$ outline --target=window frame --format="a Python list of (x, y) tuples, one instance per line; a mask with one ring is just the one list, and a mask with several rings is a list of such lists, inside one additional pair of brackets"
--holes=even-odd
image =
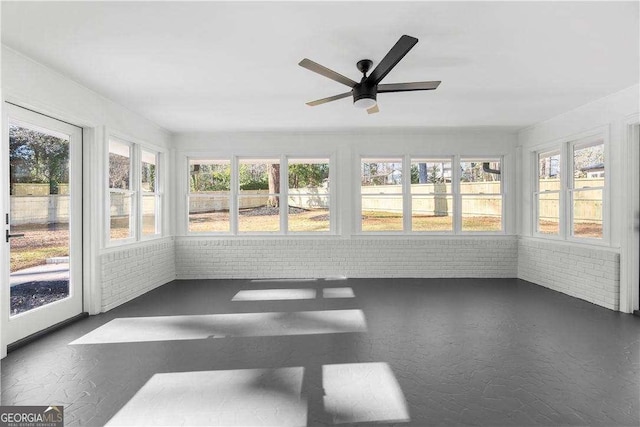
[[(139, 240), (152, 240), (162, 236), (162, 225), (163, 217), (162, 213), (163, 199), (160, 176), (162, 172), (161, 163), (163, 156), (161, 152), (155, 149), (148, 148), (147, 146), (138, 145), (138, 149), (140, 153), (139, 158), (139, 207), (139, 234), (140, 232)], [(155, 159), (154, 188), (154, 192), (146, 192), (142, 190), (142, 151), (146, 151), (147, 153), (154, 154)], [(153, 195), (155, 200), (155, 209), (154, 213), (155, 219), (155, 233), (151, 234), (144, 234), (143, 230), (144, 224), (143, 225), (144, 217), (143, 204), (144, 196), (150, 196)]]
[(455, 172), (455, 155), (426, 156), (408, 155), (408, 161), (409, 173), (411, 173), (411, 164), (416, 160), (428, 160), (432, 162), (436, 160), (447, 160), (451, 165), (451, 193), (446, 193), (445, 196), (451, 197), (452, 205), (452, 227), (450, 231), (436, 230), (413, 230), (413, 195), (418, 196), (431, 195), (428, 193), (411, 193), (411, 183), (409, 178), (407, 185), (408, 203), (409, 204), (408, 209), (409, 214), (408, 223), (408, 233), (430, 235), (454, 235), (456, 231), (456, 214), (458, 207), (458, 203), (456, 199), (456, 184), (454, 181), (456, 175)]
[[(407, 199), (405, 195), (408, 187), (406, 183), (405, 172), (407, 169), (407, 160), (408, 156), (400, 154), (392, 155), (361, 154), (358, 158), (358, 162), (355, 171), (357, 178), (354, 183), (357, 188), (356, 208), (354, 212), (356, 216), (356, 233), (362, 235), (398, 235), (407, 234)], [(362, 165), (364, 159), (381, 159), (390, 160), (397, 159), (401, 161), (392, 163), (402, 163), (402, 182), (400, 195), (402, 199), (402, 230), (367, 231), (362, 229), (362, 201), (363, 195), (361, 190), (362, 186)], [(388, 197), (394, 197), (391, 195)]]
[[(334, 183), (333, 156), (313, 156), (305, 155), (301, 156), (289, 155), (284, 155), (284, 160), (286, 164), (286, 176), (284, 188), (280, 188), (286, 201), (286, 225), (285, 234), (296, 236), (318, 236), (335, 234), (335, 224), (336, 220), (335, 215), (336, 209), (333, 208), (336, 197), (334, 193)], [(329, 183), (327, 196), (329, 204), (329, 231), (293, 231), (289, 230), (288, 212), (289, 208), (289, 163), (291, 159), (296, 160), (308, 160), (310, 164), (316, 164), (327, 163), (329, 166)], [(281, 162), (281, 171), (284, 168)], [(327, 162), (319, 162), (321, 160)]]
[[(564, 183), (565, 175), (567, 175), (565, 161), (565, 154), (560, 146), (556, 145), (540, 149), (532, 153), (534, 157), (533, 161), (534, 165), (533, 176), (533, 192), (532, 205), (533, 211), (532, 220), (532, 235), (538, 237), (556, 240), (564, 240), (566, 225), (563, 220), (565, 209), (566, 199), (565, 201)], [(547, 191), (541, 192), (539, 189), (539, 156), (542, 154), (558, 153), (560, 157), (559, 163), (560, 173), (559, 183), (561, 189), (557, 190), (559, 207), (558, 216), (558, 234), (549, 234), (538, 232), (539, 216), (539, 195), (553, 193), (557, 191)]]
[[(234, 234), (234, 230), (237, 230), (237, 220), (234, 224), (235, 215), (233, 213), (236, 209), (236, 203), (234, 195), (234, 188), (238, 183), (234, 172), (237, 166), (233, 158), (225, 156), (215, 156), (199, 155), (193, 156), (187, 155), (185, 158), (185, 174), (187, 178), (185, 182), (185, 205), (184, 214), (185, 234), (192, 236), (228, 236)], [(191, 197), (202, 198), (206, 198), (211, 196), (195, 193), (191, 193), (191, 189), (189, 176), (190, 172), (191, 161), (207, 161), (228, 162), (230, 168), (231, 176), (229, 194), (229, 231), (215, 231), (197, 232), (189, 230), (189, 209)]]
[[(337, 232), (337, 206), (335, 154), (322, 153), (318, 154), (283, 154), (271, 155), (262, 153), (254, 156), (250, 153), (240, 153), (228, 155), (204, 152), (184, 152), (183, 156), (184, 172), (182, 179), (187, 178), (183, 187), (187, 203), (182, 215), (183, 232), (185, 236), (194, 237), (230, 237), (239, 238), (262, 237), (281, 237), (285, 236), (306, 237), (335, 236)], [(188, 200), (191, 195), (188, 177), (190, 169), (190, 164), (192, 160), (230, 161), (231, 173), (229, 209), (230, 231), (226, 232), (215, 231), (195, 232), (189, 230), (189, 215)], [(329, 167), (329, 231), (288, 231), (288, 209), (289, 205), (288, 194), (288, 173), (289, 159), (308, 160), (312, 163), (316, 160), (328, 161)], [(239, 213), (240, 187), (239, 177), (240, 165), (243, 160), (278, 160), (280, 165), (280, 193), (267, 193), (280, 197), (279, 210), (279, 231), (239, 231)]]
[[(507, 206), (507, 198), (505, 181), (506, 177), (505, 155), (439, 154), (423, 154), (419, 153), (403, 154), (380, 154), (360, 153), (356, 159), (357, 163), (354, 169), (354, 184), (356, 197), (354, 210), (356, 227), (355, 234), (361, 236), (382, 236), (386, 235), (395, 236), (403, 235), (426, 236), (497, 236), (506, 234), (507, 226), (506, 212)], [(453, 217), (453, 227), (451, 231), (413, 231), (412, 226), (412, 204), (411, 183), (410, 179), (405, 179), (405, 171), (410, 171), (412, 159), (433, 159), (438, 160), (451, 159), (452, 170), (451, 177), (452, 185)], [(361, 169), (363, 159), (402, 159), (403, 171), (402, 197), (403, 211), (403, 231), (362, 231), (362, 203), (361, 180)], [(463, 160), (470, 161), (499, 161), (501, 170), (500, 193), (494, 193), (490, 195), (499, 195), (501, 199), (501, 229), (493, 231), (462, 231), (462, 195), (460, 189), (460, 165)]]
[[(115, 131), (105, 131), (103, 158), (104, 176), (105, 181), (104, 186), (107, 195), (103, 208), (104, 221), (103, 230), (103, 242), (102, 247), (106, 249), (158, 239), (165, 237), (164, 210), (164, 170), (166, 166), (166, 150), (158, 146), (128, 136)], [(109, 144), (112, 140), (121, 144), (128, 145), (130, 149), (130, 159), (129, 190), (113, 189), (114, 192), (130, 194), (132, 199), (130, 219), (131, 235), (125, 239), (111, 240), (110, 235), (111, 231), (110, 216), (110, 199), (112, 190), (109, 186), (109, 155), (110, 151)], [(156, 234), (142, 236), (142, 224), (141, 157), (141, 149), (150, 152), (156, 153), (156, 215)]]
[[(105, 171), (106, 187), (108, 196), (105, 202), (105, 225), (104, 229), (105, 235), (105, 247), (111, 247), (136, 242), (137, 238), (137, 213), (136, 192), (134, 188), (137, 178), (134, 168), (136, 153), (135, 155), (134, 143), (117, 135), (111, 134), (107, 136), (105, 147)], [(129, 147), (129, 190), (117, 189), (112, 189), (110, 185), (110, 168), (109, 164), (110, 146), (111, 141), (113, 141)], [(111, 239), (111, 197), (112, 193), (125, 194), (131, 198), (131, 210), (129, 216), (129, 225), (130, 233), (128, 237), (123, 239)]]
[[(287, 220), (286, 215), (288, 207), (287, 203), (282, 203), (283, 196), (288, 203), (287, 196), (283, 190), (283, 180), (287, 178), (286, 170), (288, 167), (283, 165), (283, 159), (286, 156), (234, 156), (235, 172), (236, 179), (234, 186), (232, 178), (232, 193), (236, 202), (233, 214), (235, 218), (236, 228), (232, 229), (235, 235), (242, 236), (250, 236), (281, 235), (286, 234)], [(266, 193), (266, 197), (275, 196), (279, 197), (279, 229), (276, 231), (240, 231), (239, 222), (240, 198), (244, 196), (240, 194), (240, 165), (243, 160), (254, 160), (259, 163), (262, 160), (278, 160), (279, 163), (280, 183), (279, 193)], [(232, 176), (234, 173), (234, 168), (232, 168)]]
[[(609, 209), (609, 173), (609, 155), (607, 139), (604, 134), (599, 133), (570, 140), (565, 144), (567, 153), (566, 160), (568, 173), (566, 179), (566, 204), (565, 208), (566, 214), (566, 228), (565, 232), (567, 241), (588, 243), (595, 244), (609, 245), (610, 240), (608, 215)], [(591, 190), (602, 190), (602, 238), (574, 235), (574, 195), (576, 191), (588, 191)], [(593, 144), (600, 141), (603, 146), (604, 164), (604, 169), (605, 173), (603, 186), (599, 187), (589, 188), (575, 189), (574, 176), (575, 172), (574, 153), (577, 146), (581, 146), (600, 145), (600, 143)]]
[[(529, 151), (532, 168), (530, 179), (532, 183), (530, 194), (531, 206), (530, 225), (531, 235), (537, 238), (600, 246), (611, 246), (610, 234), (611, 226), (609, 218), (610, 214), (610, 194), (611, 176), (610, 167), (611, 162), (609, 136), (609, 125), (578, 134), (556, 140), (550, 143), (541, 144), (534, 147)], [(573, 150), (576, 145), (587, 145), (596, 141), (601, 141), (604, 146), (604, 165), (605, 171), (604, 186), (596, 188), (603, 190), (602, 203), (602, 238), (598, 238), (573, 235), (573, 198), (572, 198), (574, 170)], [(537, 228), (538, 215), (536, 197), (538, 173), (538, 153), (560, 151), (561, 177), (560, 207), (559, 224), (559, 235), (553, 235), (538, 233)]]
[[(454, 175), (456, 179), (457, 201), (455, 205), (458, 207), (458, 228), (456, 234), (463, 235), (502, 235), (506, 234), (507, 222), (506, 216), (507, 200), (505, 189), (505, 178), (506, 176), (505, 169), (504, 155), (456, 155), (455, 170)], [(460, 175), (461, 164), (464, 160), (468, 162), (475, 161), (486, 161), (490, 162), (496, 160), (500, 162), (500, 193), (484, 194), (490, 196), (500, 196), (501, 204), (501, 215), (500, 213), (501, 226), (500, 230), (466, 231), (462, 229), (462, 200), (464, 195), (474, 195), (471, 193), (462, 193)]]

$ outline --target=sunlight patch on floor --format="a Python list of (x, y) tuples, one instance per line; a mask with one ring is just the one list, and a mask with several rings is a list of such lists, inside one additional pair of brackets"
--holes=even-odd
[(332, 298), (355, 298), (354, 290), (350, 287), (343, 287), (339, 288), (323, 288), (323, 298), (331, 299)]
[(284, 300), (297, 300), (316, 299), (316, 289), (308, 289), (302, 288), (300, 289), (270, 289), (248, 290), (240, 290), (232, 299), (232, 301), (261, 301)]
[(301, 396), (304, 367), (288, 367), (272, 369), (249, 369), (214, 371), (163, 373), (155, 374), (122, 408), (106, 425), (110, 426), (303, 426), (307, 425), (307, 402)]
[(279, 336), (343, 333), (359, 333), (368, 332), (364, 313), (358, 309), (350, 310), (336, 310), (289, 312), (219, 314), (120, 318), (112, 320), (74, 341), (69, 345), (142, 342), (157, 341), (190, 340), (213, 338)]
[(347, 364), (323, 365), (324, 408), (326, 412), (332, 416), (334, 424), (374, 422), (408, 422), (410, 419), (406, 400), (395, 376), (387, 363), (351, 363)]

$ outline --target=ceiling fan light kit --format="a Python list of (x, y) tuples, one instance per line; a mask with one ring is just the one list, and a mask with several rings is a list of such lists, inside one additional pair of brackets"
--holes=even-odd
[(356, 65), (363, 76), (359, 83), (306, 58), (298, 64), (305, 68), (350, 87), (351, 91), (306, 103), (310, 106), (315, 106), (351, 96), (353, 97), (353, 103), (356, 108), (367, 109), (368, 115), (379, 112), (377, 101), (377, 93), (435, 90), (441, 82), (435, 81), (387, 84), (380, 84), (380, 82), (398, 63), (418, 41), (418, 39), (404, 34), (371, 73), (368, 77), (366, 76), (373, 63), (370, 59), (359, 60)]

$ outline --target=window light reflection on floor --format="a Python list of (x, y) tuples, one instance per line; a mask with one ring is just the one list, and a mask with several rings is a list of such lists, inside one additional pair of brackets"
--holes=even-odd
[(316, 290), (309, 288), (302, 288), (300, 289), (269, 289), (247, 290), (240, 290), (232, 299), (232, 301), (262, 301), (285, 300), (295, 300), (316, 299)]
[(343, 287), (339, 288), (323, 288), (323, 298), (329, 299), (336, 298), (355, 298), (354, 290), (350, 287)]
[(162, 373), (155, 374), (122, 408), (107, 424), (107, 426), (176, 426), (180, 425), (199, 426), (307, 426), (307, 402), (301, 395), (304, 367), (289, 367), (272, 369), (249, 369), (214, 371)]
[(359, 333), (368, 332), (364, 313), (358, 309), (350, 310), (335, 310), (288, 312), (216, 314), (122, 318), (115, 319), (99, 327), (69, 344), (71, 345), (184, 340), (192, 340), (212, 338), (278, 336), (344, 333)]
[(274, 283), (281, 282), (285, 283), (290, 282), (313, 282), (319, 280), (316, 278), (305, 278), (297, 279), (289, 278), (286, 278), (282, 279), (252, 279), (251, 282), (254, 283)]
[(347, 364), (323, 365), (322, 370), (324, 395), (324, 410), (332, 416), (334, 424), (377, 422), (409, 422), (410, 418), (406, 401), (403, 393), (388, 363), (349, 363)]

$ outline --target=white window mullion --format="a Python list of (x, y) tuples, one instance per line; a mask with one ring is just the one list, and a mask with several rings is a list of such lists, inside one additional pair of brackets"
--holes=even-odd
[(238, 235), (238, 222), (239, 208), (238, 210), (239, 203), (238, 199), (239, 195), (239, 160), (237, 156), (233, 156), (231, 160), (231, 182), (229, 206), (230, 226), (232, 235)]
[(403, 167), (402, 179), (403, 223), (403, 233), (410, 233), (412, 230), (412, 213), (411, 180), (411, 161), (409, 156), (405, 155), (403, 159), (402, 169)]
[(166, 156), (164, 154), (156, 153), (156, 162), (154, 176), (155, 184), (154, 182), (155, 216), (156, 214), (155, 223), (155, 230), (156, 234), (162, 236), (163, 234), (163, 227), (162, 227), (164, 218), (162, 194), (164, 190), (162, 177), (164, 169), (164, 160)]
[(287, 156), (281, 156), (280, 161), (280, 166), (279, 170), (280, 176), (280, 186), (277, 190), (280, 203), (279, 202), (280, 210), (280, 234), (288, 234), (288, 214), (289, 210), (288, 205), (288, 160)]
[(133, 235), (135, 236), (136, 241), (140, 241), (142, 236), (141, 228), (142, 220), (142, 212), (141, 205), (142, 207), (141, 180), (141, 159), (140, 146), (137, 144), (132, 144), (132, 149), (131, 164), (132, 164), (130, 177), (133, 182), (130, 184), (133, 191), (132, 210), (132, 225), (134, 229)]
[(459, 155), (455, 155), (453, 158), (452, 169), (452, 182), (451, 189), (452, 187), (454, 205), (453, 230), (453, 234), (460, 234), (462, 227), (462, 200), (460, 192), (460, 171), (461, 159)]
[(560, 208), (561, 212), (560, 219), (560, 234), (565, 241), (571, 233), (572, 227), (572, 200), (571, 187), (573, 171), (573, 162), (568, 153), (571, 151), (570, 144), (564, 143), (561, 148), (561, 159), (562, 169), (560, 170), (561, 178), (561, 193)]

